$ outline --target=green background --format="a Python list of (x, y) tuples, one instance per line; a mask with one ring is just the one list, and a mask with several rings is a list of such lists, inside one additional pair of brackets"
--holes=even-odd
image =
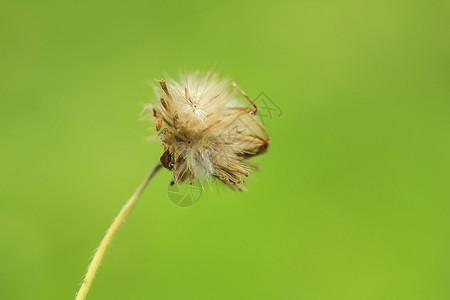
[(179, 70), (207, 69), (216, 64), (216, 70), (232, 78), (253, 98), (263, 90), (283, 111), (265, 122), (273, 140), (269, 153), (257, 159), (262, 171), (252, 173), (247, 183), (248, 192), (240, 194), (223, 189), (205, 194), (195, 206), (183, 209), (172, 204), (166, 196), (170, 173), (164, 170), (155, 177), (111, 247), (93, 285), (89, 299), (450, 299), (450, 181), (449, 5), (447, 1), (170, 1), (5, 1), (0, 4), (0, 242), (0, 299), (73, 299), (90, 258), (114, 216), (161, 154), (159, 142), (146, 143), (149, 123), (138, 120), (142, 104), (154, 100), (150, 81), (167, 73), (176, 76)]

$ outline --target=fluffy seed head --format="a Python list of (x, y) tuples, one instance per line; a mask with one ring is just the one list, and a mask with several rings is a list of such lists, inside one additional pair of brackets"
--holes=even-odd
[[(263, 126), (254, 116), (257, 110), (255, 103), (235, 84), (226, 79), (220, 79), (217, 74), (196, 72), (181, 76), (180, 82), (172, 79), (158, 81), (161, 88), (156, 91), (160, 103), (154, 104), (149, 104), (145, 107), (152, 110), (158, 137), (162, 142), (164, 149), (161, 160), (164, 167), (173, 171), (172, 184), (187, 181), (192, 184), (196, 177), (207, 179), (211, 176), (216, 177), (230, 187), (237, 190), (243, 190), (242, 184), (246, 182), (241, 178), (248, 176), (248, 171), (256, 167), (246, 161), (247, 158), (266, 152), (270, 141), (269, 135)], [(250, 102), (253, 107), (239, 106), (234, 94), (235, 89)]]

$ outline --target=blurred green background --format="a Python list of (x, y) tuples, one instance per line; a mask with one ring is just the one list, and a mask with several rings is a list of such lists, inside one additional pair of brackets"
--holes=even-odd
[(0, 91), (1, 107), (0, 130), (0, 299), (73, 299), (90, 258), (114, 216), (161, 154), (159, 142), (145, 143), (150, 124), (138, 120), (142, 104), (154, 100), (149, 82), (167, 73), (175, 76), (182, 69), (194, 70), (213, 67), (232, 78), (253, 98), (263, 90), (284, 112), (264, 122), (272, 137), (271, 151), (257, 160), (262, 170), (250, 175), (246, 193), (240, 194), (225, 190), (210, 193), (191, 208), (179, 208), (166, 198), (170, 173), (164, 170), (155, 177), (111, 247), (87, 299), (450, 299), (450, 181), (449, 5), (448, 1), (184, 1), (6, 1), (0, 3)]

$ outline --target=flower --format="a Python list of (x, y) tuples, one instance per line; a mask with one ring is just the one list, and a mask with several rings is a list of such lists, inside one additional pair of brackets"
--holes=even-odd
[(171, 80), (158, 80), (161, 88), (156, 91), (159, 100), (159, 104), (150, 104), (145, 107), (152, 110), (158, 137), (162, 142), (164, 150), (160, 159), (163, 166), (173, 172), (172, 184), (188, 180), (190, 184), (194, 183), (196, 177), (208, 179), (211, 175), (217, 178), (233, 189), (241, 191), (245, 182), (242, 177), (248, 177), (248, 171), (257, 167), (247, 162), (247, 158), (261, 154), (267, 151), (271, 139), (264, 127), (255, 117), (257, 106), (233, 81), (234, 88), (246, 98), (252, 106), (248, 107), (233, 105), (237, 99), (233, 96), (234, 92), (228, 79), (220, 79), (218, 75), (211, 73), (194, 72), (182, 76), (180, 81)]

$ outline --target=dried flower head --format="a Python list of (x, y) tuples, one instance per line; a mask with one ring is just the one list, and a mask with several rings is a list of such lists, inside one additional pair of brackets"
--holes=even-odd
[[(159, 104), (150, 104), (145, 107), (152, 110), (158, 136), (164, 147), (164, 151), (160, 159), (164, 167), (173, 171), (172, 183), (184, 182), (188, 179), (190, 184), (194, 183), (196, 177), (208, 179), (209, 176), (216, 177), (230, 187), (237, 190), (243, 190), (242, 184), (246, 182), (241, 178), (248, 175), (248, 171), (256, 167), (249, 163), (245, 159), (267, 152), (270, 141), (269, 136), (263, 125), (255, 118), (257, 107), (253, 100), (234, 83), (230, 83), (228, 79), (219, 79), (218, 74), (195, 72), (181, 76), (179, 83), (172, 79), (159, 81), (161, 88), (156, 91), (159, 100)], [(251, 107), (237, 106), (232, 103), (239, 103), (233, 96), (235, 89), (250, 102)]]

